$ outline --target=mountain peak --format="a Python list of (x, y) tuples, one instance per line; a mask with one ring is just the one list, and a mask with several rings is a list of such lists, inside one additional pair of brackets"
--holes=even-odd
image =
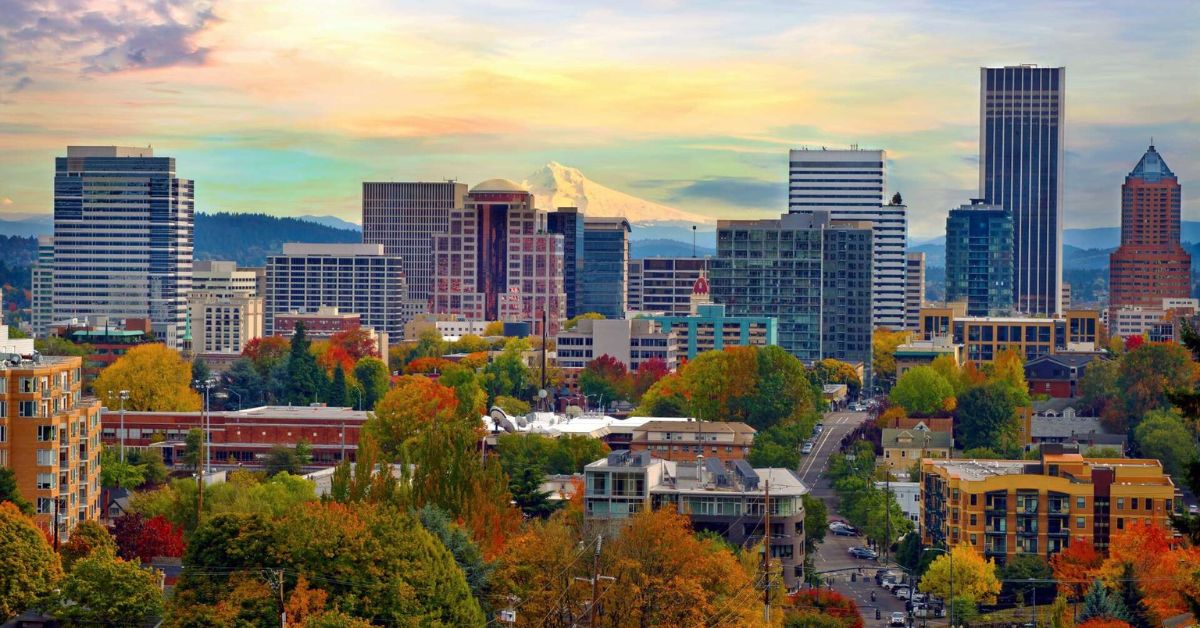
[(539, 208), (551, 211), (559, 207), (576, 207), (585, 214), (600, 217), (624, 217), (632, 223), (647, 223), (673, 221), (703, 224), (710, 224), (714, 222), (712, 218), (642, 199), (608, 187), (589, 179), (579, 169), (550, 160), (546, 165), (529, 175), (522, 183), (535, 197)]

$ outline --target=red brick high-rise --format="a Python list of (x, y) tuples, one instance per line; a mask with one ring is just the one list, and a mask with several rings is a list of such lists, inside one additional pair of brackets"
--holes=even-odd
[(1114, 312), (1123, 307), (1140, 307), (1150, 309), (1162, 309), (1164, 298), (1186, 298), (1190, 296), (1191, 258), (1180, 243), (1181, 185), (1152, 144), (1122, 185), (1122, 227), (1121, 245), (1110, 257), (1110, 311)]

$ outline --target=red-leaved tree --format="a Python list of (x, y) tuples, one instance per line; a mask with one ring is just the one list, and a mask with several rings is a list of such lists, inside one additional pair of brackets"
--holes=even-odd
[(137, 513), (131, 513), (115, 519), (112, 533), (120, 556), (128, 560), (138, 560), (145, 563), (158, 556), (173, 557), (181, 557), (184, 550), (182, 528), (173, 525), (161, 515), (148, 519)]

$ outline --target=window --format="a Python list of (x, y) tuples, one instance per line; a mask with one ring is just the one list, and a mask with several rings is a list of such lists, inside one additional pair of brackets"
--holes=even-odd
[(1118, 516), (1117, 521), (1117, 529), (1121, 531), (1124, 527), (1124, 519)]
[(1138, 510), (1139, 508), (1139, 498), (1134, 497), (1132, 498), (1131, 499), (1131, 509), (1134, 510)]
[(53, 500), (49, 498), (38, 498), (37, 503), (37, 514), (51, 514), (53, 509)]
[(36, 460), (38, 466), (55, 466), (56, 462), (56, 459), (54, 455), (54, 451), (50, 449), (37, 449)]
[(19, 401), (19, 416), (24, 417), (37, 417), (37, 402), (33, 401)]
[(1119, 510), (1123, 510), (1125, 506), (1125, 500), (1123, 497), (1119, 497), (1118, 499), (1117, 497), (1117, 509)]
[(44, 442), (53, 441), (55, 438), (55, 430), (54, 426), (37, 426), (37, 441)]
[(970, 494), (970, 496), (969, 501), (972, 506), (976, 505), (976, 501), (977, 495), (975, 494)]
[(1086, 508), (1086, 498), (1081, 496), (1076, 498), (1076, 506), (1078, 509), (1082, 509)]
[(52, 489), (55, 487), (55, 474), (51, 473), (37, 473), (37, 489), (43, 490)]
[(7, 432), (6, 434), (7, 429), (5, 425), (0, 424), (0, 443), (7, 442)]
[(1076, 517), (1076, 529), (1085, 529), (1085, 517)]

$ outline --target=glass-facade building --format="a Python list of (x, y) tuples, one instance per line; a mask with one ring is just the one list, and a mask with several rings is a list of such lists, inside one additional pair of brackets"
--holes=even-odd
[(549, 233), (563, 235), (563, 281), (566, 298), (566, 317), (571, 318), (583, 313), (579, 308), (581, 282), (584, 259), (584, 215), (575, 207), (561, 207), (547, 214), (547, 229)]
[(1000, 68), (981, 68), (980, 181), (980, 196), (986, 203), (1000, 206), (1012, 212), (1014, 229), (1014, 304), (1019, 311), (1031, 314), (1056, 314), (1062, 310), (1062, 265), (1065, 68), (1040, 68), (1033, 66), (1011, 66)]
[(584, 245), (583, 280), (578, 283), (580, 299), (579, 306), (580, 312), (595, 312), (611, 319), (624, 318), (627, 307), (630, 224), (625, 218), (603, 218), (589, 217), (584, 220)]
[(55, 159), (52, 320), (104, 316), (115, 319), (150, 318), (154, 334), (171, 348), (181, 349), (187, 335), (187, 306), (191, 287), (194, 234), (194, 182), (176, 177), (175, 158), (154, 156), (152, 148), (105, 146), (69, 146), (66, 156)]
[(946, 221), (946, 301), (965, 301), (967, 316), (997, 316), (1011, 311), (1013, 307), (1013, 215), (1001, 206), (985, 204), (977, 200), (950, 211)]

